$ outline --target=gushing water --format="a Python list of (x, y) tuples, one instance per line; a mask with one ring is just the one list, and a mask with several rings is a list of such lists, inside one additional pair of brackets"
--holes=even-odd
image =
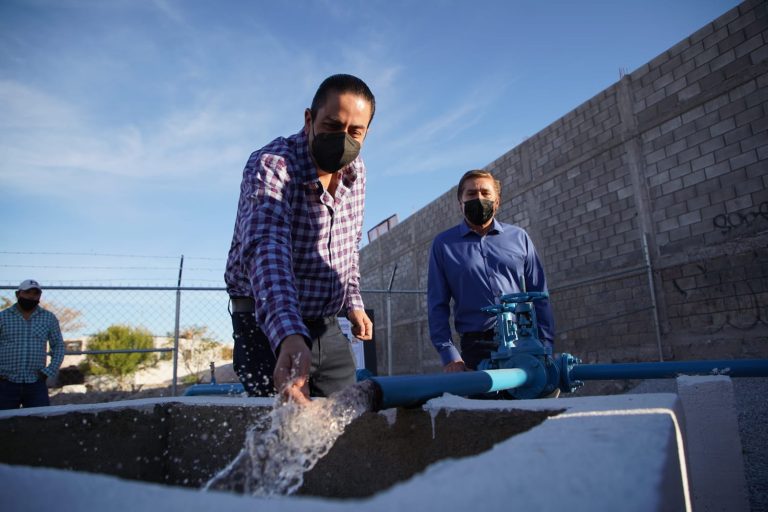
[(310, 470), (330, 449), (349, 423), (373, 407), (374, 383), (363, 381), (324, 398), (314, 399), (309, 405), (297, 405), (292, 402), (276, 405), (266, 420), (269, 424), (266, 429), (258, 425), (251, 427), (246, 434), (245, 445), (235, 459), (205, 485), (204, 490), (227, 490), (258, 496), (292, 495), (302, 485), (304, 473)]

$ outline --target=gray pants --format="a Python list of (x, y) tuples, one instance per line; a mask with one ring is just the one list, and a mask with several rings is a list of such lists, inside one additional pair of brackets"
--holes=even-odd
[(349, 341), (342, 332), (335, 317), (329, 317), (321, 319), (305, 321), (310, 331), (312, 346), (311, 350), (312, 358), (309, 383), (311, 396), (327, 396), (356, 382), (356, 365)]
[[(348, 340), (341, 331), (336, 316), (304, 321), (310, 332), (312, 355), (309, 384), (311, 396), (324, 397), (356, 382), (356, 365)], [(268, 338), (256, 323), (253, 313), (232, 312), (234, 345), (233, 364), (235, 371), (249, 396), (270, 396), (274, 394), (273, 374), (275, 366), (275, 359)]]

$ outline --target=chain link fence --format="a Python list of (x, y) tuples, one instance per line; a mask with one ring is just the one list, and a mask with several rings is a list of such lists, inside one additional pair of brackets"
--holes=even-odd
[[(177, 308), (179, 329), (183, 331), (194, 326), (205, 328), (209, 337), (221, 342), (231, 342), (231, 324), (227, 309), (228, 297), (225, 288), (179, 287), (44, 286), (41, 303), (56, 314), (59, 319), (64, 337), (76, 338), (92, 336), (112, 325), (125, 325), (144, 328), (157, 337), (174, 337), (177, 325)], [(0, 297), (4, 297), (9, 304), (15, 302), (15, 287), (0, 286)]]
[[(81, 362), (86, 354), (139, 352), (139, 350), (111, 351), (92, 351), (87, 349), (89, 339), (115, 325), (121, 325), (149, 332), (155, 340), (156, 352), (170, 354), (160, 359), (171, 359), (173, 363), (172, 374), (165, 376), (175, 389), (179, 373), (186, 374), (202, 370), (199, 363), (191, 362), (189, 354), (196, 349), (184, 341), (215, 343), (227, 346), (232, 345), (232, 328), (227, 306), (228, 296), (224, 287), (134, 287), (104, 286), (45, 286), (41, 302), (43, 307), (55, 313), (59, 319), (67, 355), (63, 367)], [(16, 302), (15, 286), (0, 286), (0, 306), (5, 307)], [(219, 356), (219, 362), (232, 352), (225, 349)]]
[[(156, 378), (171, 384), (173, 394), (177, 394), (177, 382), (185, 377), (206, 370), (210, 361), (219, 366), (231, 363), (232, 337), (232, 326), (228, 308), (229, 297), (224, 287), (160, 286), (99, 286), (47, 285), (43, 284), (42, 306), (56, 314), (59, 320), (65, 344), (65, 358), (62, 369), (80, 364), (90, 354), (156, 352), (160, 361), (166, 361)], [(88, 350), (88, 343), (93, 337), (118, 325), (149, 332), (155, 340), (155, 349)], [(192, 360), (191, 354), (202, 342), (218, 344), (226, 348), (216, 353), (217, 361)], [(388, 365), (392, 358), (391, 321), (392, 310), (388, 307), (380, 313), (378, 321), (388, 326), (386, 339), (379, 341), (386, 345)], [(393, 297), (403, 294), (425, 294), (425, 292), (412, 290), (370, 290), (363, 293), (369, 296), (386, 297), (387, 307)], [(17, 286), (0, 285), (0, 309), (15, 304)]]

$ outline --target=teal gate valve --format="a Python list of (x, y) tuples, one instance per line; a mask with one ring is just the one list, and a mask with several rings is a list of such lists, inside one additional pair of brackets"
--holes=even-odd
[(507, 369), (516, 368), (525, 370), (527, 377), (525, 385), (505, 391), (515, 399), (527, 399), (548, 396), (561, 386), (560, 381), (561, 366), (553, 359), (552, 350), (539, 340), (535, 309), (532, 301), (549, 298), (547, 292), (522, 292), (505, 295), (500, 298), (500, 303), (482, 308), (484, 312), (497, 316), (494, 339), (497, 348), (491, 352), (490, 358), (482, 361), (478, 366), (478, 370)]
[(560, 390), (566, 393), (572, 393), (585, 384), (582, 380), (571, 380), (571, 371), (578, 365), (582, 365), (582, 360), (568, 353), (562, 353), (557, 357), (556, 362), (558, 363), (560, 376)]

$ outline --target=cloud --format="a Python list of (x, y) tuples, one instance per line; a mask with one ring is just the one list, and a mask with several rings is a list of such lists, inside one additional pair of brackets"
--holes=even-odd
[[(414, 119), (421, 119), (425, 110), (420, 102), (392, 101), (393, 112), (382, 113), (384, 135), (377, 142), (384, 146), (382, 161), (387, 162), (382, 171), (385, 176), (398, 176), (439, 172), (449, 169), (484, 166), (519, 143), (521, 139), (510, 134), (500, 133), (492, 139), (487, 137), (488, 129), (478, 129), (479, 125), (498, 121), (489, 119), (497, 113), (499, 103), (508, 93), (515, 80), (496, 76), (475, 78), (462, 94), (451, 99), (443, 99), (442, 110), (430, 109), (439, 113), (415, 124)], [(410, 149), (414, 147), (419, 148), (415, 154)], [(418, 97), (413, 90), (410, 97)], [(371, 152), (378, 154), (378, 147)], [(483, 139), (479, 133), (486, 134)]]
[(42, 92), (13, 81), (0, 81), (0, 112), (4, 115), (0, 116), (0, 130), (16, 131), (30, 128), (53, 129), (63, 128), (70, 125), (76, 117), (76, 111), (68, 105)]
[(170, 2), (166, 0), (152, 0), (151, 4), (159, 11), (168, 18), (179, 25), (188, 26), (185, 16), (181, 13), (179, 9)]
[(448, 171), (455, 172), (484, 167), (519, 143), (501, 135), (495, 139), (458, 145), (446, 144), (436, 145), (431, 149), (427, 148), (423, 153), (410, 155), (404, 158), (394, 160), (388, 157), (380, 158), (373, 160), (365, 159), (368, 164), (376, 168), (378, 173), (383, 176), (392, 177), (441, 173)]
[(0, 180), (5, 187), (49, 195), (64, 195), (93, 191), (93, 186), (119, 185), (120, 180), (172, 181), (181, 177), (191, 178), (214, 174), (222, 168), (240, 168), (246, 158), (248, 124), (259, 122), (260, 114), (229, 110), (213, 101), (187, 110), (176, 110), (154, 121), (130, 122), (114, 126), (104, 126), (94, 122), (80, 109), (40, 90), (16, 82), (2, 81), (0, 87)]

